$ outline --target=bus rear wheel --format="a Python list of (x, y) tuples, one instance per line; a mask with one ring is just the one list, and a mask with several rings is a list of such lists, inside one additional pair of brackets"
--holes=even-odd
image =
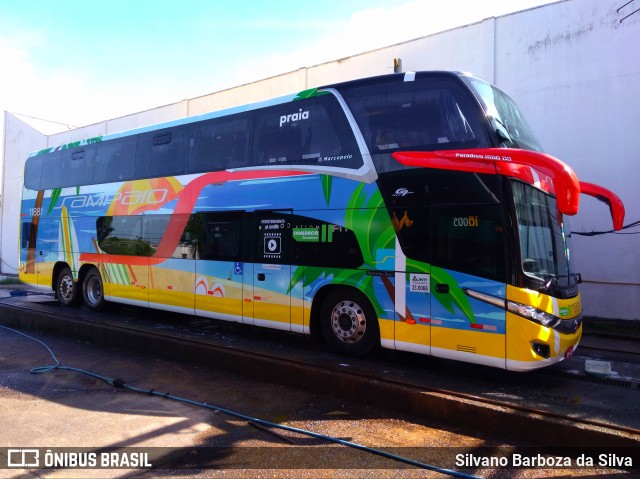
[(332, 292), (326, 297), (323, 305), (321, 327), (324, 338), (330, 346), (340, 352), (357, 357), (365, 356), (379, 346), (380, 342), (377, 318), (371, 304), (363, 294), (356, 290), (340, 289)]
[(71, 270), (67, 265), (60, 272), (56, 278), (55, 289), (56, 296), (60, 304), (64, 306), (75, 306), (79, 304), (82, 298), (80, 290), (80, 284), (75, 281)]
[(96, 268), (92, 268), (86, 273), (83, 284), (83, 294), (85, 303), (87, 307), (93, 310), (99, 310), (103, 309), (105, 305), (103, 281), (99, 272)]

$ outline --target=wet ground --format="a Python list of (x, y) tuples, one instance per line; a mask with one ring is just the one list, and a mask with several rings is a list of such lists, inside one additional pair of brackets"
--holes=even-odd
[[(386, 451), (424, 463), (482, 477), (614, 477), (637, 477), (638, 469), (617, 472), (613, 467), (578, 469), (573, 455), (571, 467), (554, 468), (460, 467), (455, 461), (497, 460), (502, 453), (512, 459), (517, 446), (525, 459), (546, 451), (540, 447), (498, 436), (397, 412), (370, 406), (368, 401), (346, 400), (235, 374), (216, 368), (216, 364), (197, 364), (138, 353), (122, 347), (22, 330), (47, 344), (57, 356), (61, 364), (117, 379), (153, 394), (137, 393), (113, 386), (86, 374), (58, 369), (41, 375), (29, 372), (35, 367), (53, 364), (53, 359), (43, 345), (0, 327), (0, 455), (9, 455), (9, 448), (38, 449), (42, 461), (48, 449), (89, 452), (100, 452), (112, 447), (143, 453), (154, 468), (142, 467), (114, 469), (20, 468), (0, 469), (0, 477), (148, 477), (165, 476), (220, 477), (446, 477), (445, 475), (303, 434), (267, 426), (263, 420)], [(496, 371), (462, 365), (423, 357), (383, 354), (370, 362), (334, 358), (346, 368), (384, 367), (387, 374), (412, 381), (446, 384), (449, 389), (461, 383), (492, 396), (539, 404), (542, 410), (557, 401), (586, 415), (593, 407), (603, 417), (608, 404), (636, 417), (640, 391), (588, 382), (576, 383), (561, 376), (514, 376)], [(268, 344), (274, 341), (293, 355), (299, 348), (297, 340), (280, 336), (263, 338)], [(530, 381), (547, 385), (548, 400), (527, 388)], [(207, 404), (208, 408), (162, 397), (165, 394)], [(256, 333), (251, 330), (240, 337), (253, 347)], [(241, 341), (226, 330), (221, 331), (227, 342)], [(585, 367), (578, 356), (567, 368)], [(556, 453), (561, 457), (577, 451), (561, 448)], [(223, 409), (248, 416), (242, 417), (226, 414)], [(611, 416), (616, 419), (620, 412), (611, 410)], [(320, 358), (328, 353), (319, 348)], [(424, 373), (416, 380), (418, 368)], [(621, 351), (618, 343), (611, 346)]]

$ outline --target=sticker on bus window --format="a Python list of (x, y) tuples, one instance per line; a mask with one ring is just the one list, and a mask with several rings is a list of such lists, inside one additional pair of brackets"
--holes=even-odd
[(320, 229), (313, 227), (310, 228), (293, 228), (292, 231), (293, 239), (298, 242), (320, 242)]
[(413, 292), (430, 293), (430, 274), (426, 274), (410, 273), (410, 291)]
[(264, 241), (264, 257), (272, 259), (279, 259), (281, 254), (281, 238), (279, 233), (269, 233), (265, 234)]

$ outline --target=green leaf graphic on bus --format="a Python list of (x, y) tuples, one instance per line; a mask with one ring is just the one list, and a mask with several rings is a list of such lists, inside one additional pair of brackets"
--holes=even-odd
[(102, 138), (102, 136), (100, 136), (96, 137), (90, 138), (86, 140), (86, 144), (93, 144), (98, 143), (103, 141)]
[(329, 206), (331, 194), (332, 180), (333, 177), (330, 175), (323, 175), (321, 181), (324, 196), (327, 206)]
[[(357, 281), (359, 288), (371, 298), (373, 306), (379, 317), (384, 315), (384, 309), (377, 299), (377, 296), (373, 290), (373, 276), (367, 275), (367, 270), (376, 270), (376, 252), (380, 249), (386, 249), (394, 247), (395, 233), (391, 221), (384, 204), (380, 191), (376, 189), (368, 199), (364, 190), (365, 184), (360, 184), (354, 191), (347, 205), (347, 209), (345, 213), (345, 227), (353, 231), (360, 245), (365, 263), (362, 270), (357, 270), (357, 274), (353, 275), (352, 279)], [(380, 277), (386, 289), (390, 291), (393, 287), (388, 277)]]
[(345, 215), (345, 227), (354, 232), (361, 246), (366, 269), (374, 269), (377, 250), (382, 249), (393, 248), (395, 237), (393, 226), (379, 190), (375, 190), (369, 199), (363, 191), (365, 184), (360, 184), (354, 192), (348, 203)]
[(292, 100), (294, 101), (307, 99), (322, 95), (329, 94), (329, 92), (325, 91), (318, 91), (318, 88), (312, 88), (310, 89), (304, 90), (298, 93), (294, 99)]
[(366, 271), (358, 269), (325, 268), (323, 267), (298, 267), (292, 276), (292, 278), (287, 293), (291, 291), (295, 285), (302, 281), (305, 288), (309, 286), (319, 279), (324, 279), (333, 283), (343, 285), (348, 285), (365, 290), (369, 287), (373, 277), (366, 275)]
[(36, 156), (50, 153), (51, 152), (55, 149), (53, 148), (48, 148), (40, 150), (34, 155)]
[(61, 146), (60, 149), (60, 150), (64, 150), (76, 148), (81, 145), (81, 141), (75, 141), (77, 142), (72, 142)]
[[(345, 228), (354, 232), (363, 254), (364, 264), (358, 269), (340, 269), (316, 267), (297, 268), (292, 277), (288, 288), (288, 292), (302, 280), (304, 287), (308, 287), (315, 281), (321, 278), (327, 279), (332, 277), (332, 282), (339, 284), (347, 284), (358, 288), (367, 294), (372, 300), (373, 306), (379, 316), (385, 311), (376, 299), (376, 295), (373, 290), (373, 277), (366, 274), (368, 270), (375, 269), (375, 256), (377, 248), (387, 248), (393, 244), (395, 236), (392, 224), (384, 206), (379, 190), (375, 190), (369, 199), (364, 191), (364, 184), (360, 184), (354, 191), (347, 205), (347, 209), (345, 213)], [(322, 180), (322, 185), (327, 205), (329, 204), (331, 185), (331, 176), (325, 175)], [(383, 278), (388, 282), (388, 278)]]
[(46, 214), (50, 214), (53, 210), (61, 194), (62, 188), (56, 188), (52, 190), (50, 200), (49, 206)]
[(287, 291), (288, 295), (296, 284), (297, 285), (301, 280), (303, 283), (303, 287), (307, 287), (311, 285), (314, 281), (323, 276), (325, 269), (320, 267), (297, 267), (291, 279)]
[[(62, 188), (58, 187), (60, 188), (54, 188), (51, 193), (50, 201), (49, 206), (47, 212), (47, 214), (51, 214), (51, 213), (55, 208), (60, 197), (61, 196)], [(80, 188), (78, 185), (75, 189), (76, 191), (76, 195), (80, 195)]]

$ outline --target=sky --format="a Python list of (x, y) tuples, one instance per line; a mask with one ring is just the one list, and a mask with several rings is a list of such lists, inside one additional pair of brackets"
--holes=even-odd
[(0, 111), (7, 110), (46, 134), (50, 134), (206, 94), (275, 75), (330, 61), (460, 26), (553, 2), (546, 0), (326, 0), (319, 2), (276, 0), (0, 0)]

